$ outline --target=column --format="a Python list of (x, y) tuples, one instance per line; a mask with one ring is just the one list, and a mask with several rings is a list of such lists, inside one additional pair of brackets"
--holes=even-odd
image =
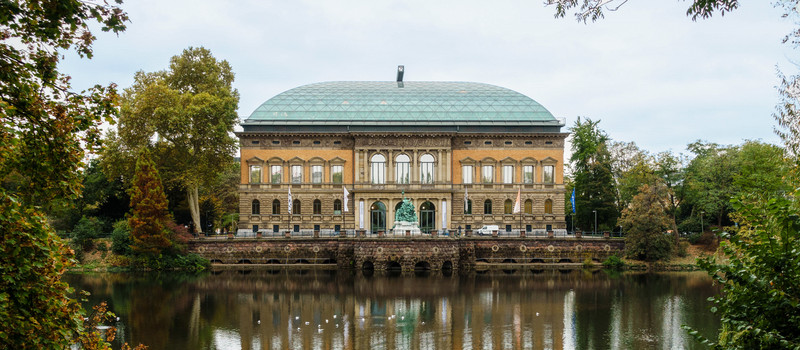
[[(436, 174), (435, 181), (441, 181), (444, 179), (444, 175), (443, 166), (442, 167), (441, 165), (436, 167)], [(438, 152), (438, 163), (443, 163), (444, 161), (443, 153), (441, 149), (439, 149)]]
[(387, 161), (386, 178), (386, 182), (387, 184), (391, 183), (395, 183), (394, 158), (394, 151), (392, 150), (387, 150), (386, 155), (387, 153)]
[(418, 156), (419, 158), (418, 150), (414, 149), (410, 167), (411, 177), (411, 182), (414, 183), (414, 182), (418, 183), (421, 181), (419, 173), (420, 173), (419, 169)]

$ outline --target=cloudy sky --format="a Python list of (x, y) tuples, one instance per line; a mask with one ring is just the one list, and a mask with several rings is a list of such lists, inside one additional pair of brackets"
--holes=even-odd
[(632, 141), (652, 152), (670, 150), (683, 153), (687, 144), (699, 139), (722, 144), (737, 144), (748, 138), (778, 143), (771, 114), (778, 99), (776, 65), (786, 73), (795, 73), (800, 57), (780, 39), (793, 28), (791, 21), (780, 19), (780, 12), (764, 0), (742, 0), (740, 9), (725, 16), (693, 22), (684, 14), (689, 5), (686, 1), (632, 0), (599, 22), (583, 24), (570, 17), (555, 20), (554, 11), (540, 0), (376, 1), (280, 1), (130, 0), (123, 5), (131, 19), (127, 31), (118, 36), (99, 32), (93, 60), (81, 60), (68, 55), (61, 68), (73, 76), (74, 87), (81, 89), (96, 84), (114, 82), (123, 88), (130, 85), (136, 70), (153, 71), (165, 69), (170, 58), (190, 46), (205, 46), (219, 59), (229, 60), (236, 74), (235, 86), (241, 95), (238, 113), (243, 119), (268, 98), (299, 85), (323, 81), (352, 80), (394, 80), (396, 65), (406, 65), (405, 81), (475, 81), (506, 87), (527, 95), (572, 125), (579, 115), (601, 121), (600, 126), (616, 141)]

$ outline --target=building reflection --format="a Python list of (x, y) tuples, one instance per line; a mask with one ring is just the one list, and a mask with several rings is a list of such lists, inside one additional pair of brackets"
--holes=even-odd
[[(279, 270), (246, 272), (228, 271), (180, 283), (180, 288), (171, 288), (172, 284), (133, 288), (114, 285), (112, 294), (125, 289), (131, 294), (113, 299), (112, 306), (123, 319), (125, 340), (132, 343), (145, 343), (153, 349), (169, 348), (226, 349), (529, 349), (692, 348), (695, 344), (680, 328), (680, 324), (691, 324), (714, 333), (718, 323), (708, 311), (704, 299), (715, 292), (702, 274), (628, 274), (609, 276), (603, 272), (573, 271), (518, 271), (512, 274), (500, 272), (459, 276), (364, 276), (348, 272)], [(80, 276), (87, 286), (96, 287), (94, 299), (109, 291), (87, 276)], [(126, 306), (113, 304), (130, 300)]]

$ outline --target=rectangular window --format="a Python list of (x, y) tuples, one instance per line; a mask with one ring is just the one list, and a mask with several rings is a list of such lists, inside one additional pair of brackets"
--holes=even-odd
[(254, 184), (261, 183), (262, 179), (261, 170), (261, 166), (255, 165), (251, 165), (250, 167), (249, 182)]
[(493, 183), (494, 181), (494, 166), (490, 165), (484, 165), (482, 168), (482, 183)]
[(523, 182), (529, 184), (533, 183), (534, 181), (534, 167), (531, 165), (525, 165), (527, 166), (523, 166)]
[(543, 167), (543, 182), (546, 183), (553, 183), (554, 181), (554, 166), (550, 165), (548, 165)]
[(396, 162), (396, 182), (399, 184), (410, 184), (410, 162)]
[(271, 178), (270, 182), (274, 184), (277, 184), (282, 182), (282, 166), (280, 165), (272, 165), (270, 174)]
[(514, 166), (510, 165), (504, 165), (503, 168), (503, 183), (507, 184), (511, 184), (514, 183)]
[(385, 184), (385, 162), (372, 162), (371, 167), (371, 175), (373, 184)]
[(312, 165), (311, 168), (312, 183), (316, 183), (317, 184), (322, 183), (323, 175), (323, 166), (321, 165)]
[(333, 183), (343, 183), (343, 166), (341, 165), (332, 165), (331, 168), (331, 179)]
[(471, 165), (463, 165), (462, 168), (462, 182), (465, 184), (472, 184), (473, 182), (473, 166)]
[(291, 182), (294, 183), (302, 183), (303, 177), (303, 169), (302, 165), (292, 165), (291, 168)]

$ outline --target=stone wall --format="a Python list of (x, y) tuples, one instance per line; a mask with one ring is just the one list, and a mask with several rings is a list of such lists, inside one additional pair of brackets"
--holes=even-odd
[(377, 270), (398, 269), (409, 271), (418, 268), (434, 270), (459, 269), (471, 269), (478, 263), (522, 264), (527, 263), (580, 263), (586, 260), (601, 262), (613, 254), (621, 255), (624, 248), (624, 239), (586, 239), (564, 238), (543, 239), (517, 238), (482, 238), (446, 238), (331, 238), (243, 239), (217, 240), (197, 239), (189, 242), (189, 251), (200, 255), (216, 263), (229, 264), (336, 264), (338, 268), (373, 269)]

